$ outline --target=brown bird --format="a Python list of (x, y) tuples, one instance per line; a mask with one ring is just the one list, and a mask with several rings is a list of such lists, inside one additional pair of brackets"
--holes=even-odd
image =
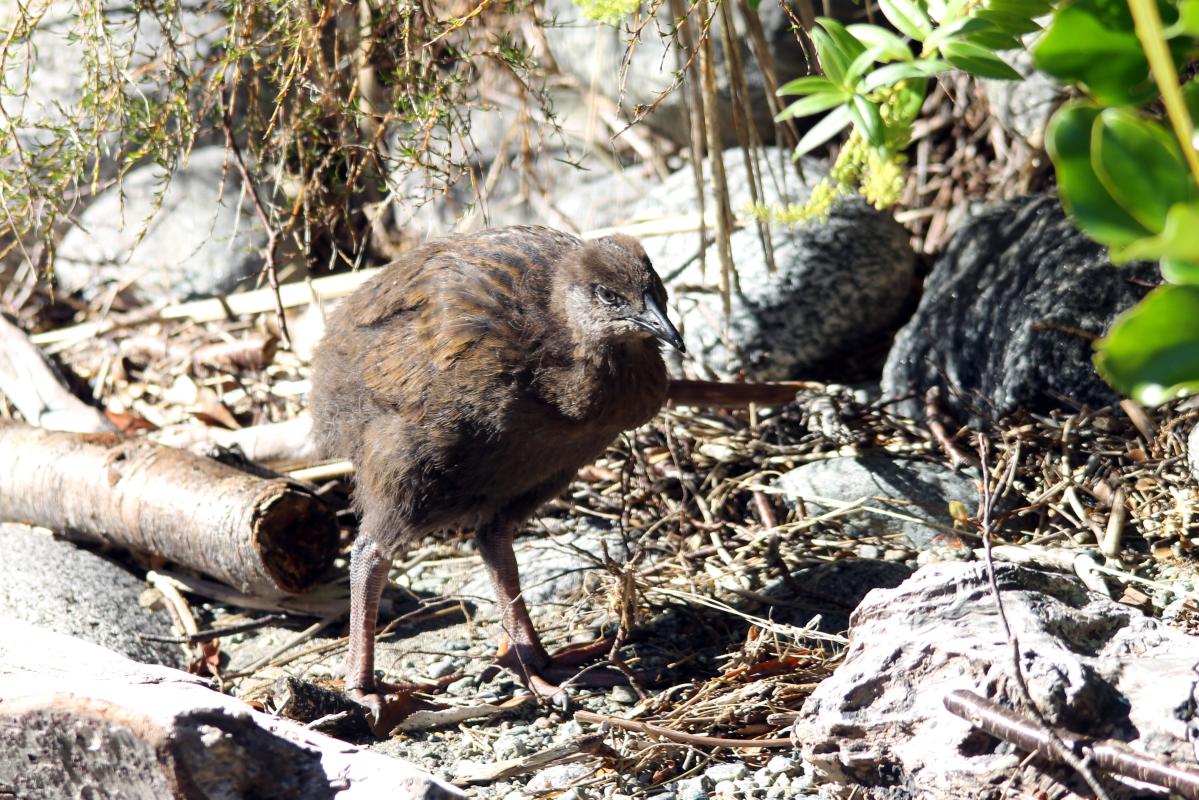
[(563, 699), (554, 682), (599, 648), (578, 648), (553, 659), (543, 647), (521, 595), (512, 537), (539, 506), (563, 492), (580, 467), (597, 458), (620, 432), (648, 422), (666, 400), (668, 381), (657, 340), (683, 350), (682, 338), (665, 313), (666, 291), (639, 242), (619, 234), (588, 242), (545, 227), (509, 227), (443, 239), (414, 250), (365, 283), (330, 315), (328, 330), (314, 357), (311, 408), (318, 441), (330, 455), (351, 458), (357, 470), (352, 502), (362, 522), (352, 550), (350, 638), (345, 681), (349, 695), (377, 711), (379, 700), (374, 674), (374, 631), (379, 598), (392, 560), (429, 531), (472, 528), (496, 593), (506, 638), (496, 659), (540, 695)]

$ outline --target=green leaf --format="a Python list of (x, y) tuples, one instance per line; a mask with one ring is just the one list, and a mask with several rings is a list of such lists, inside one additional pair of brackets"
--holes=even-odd
[(922, 41), (932, 32), (931, 22), (919, 4), (916, 0), (879, 0), (879, 8), (887, 19), (896, 29), (915, 40)]
[(1193, 122), (1199, 123), (1199, 78), (1194, 78), (1182, 86), (1183, 96), (1190, 116)]
[(1120, 24), (1120, 15), (1095, 0), (1081, 0), (1059, 11), (1033, 50), (1035, 67), (1061, 81), (1081, 85), (1099, 101), (1108, 105), (1139, 105), (1155, 97), (1158, 92), (1150, 76), (1147, 62), (1130, 20), (1124, 27), (1112, 27)]
[(986, 30), (993, 30), (993, 26), (981, 20), (966, 18), (940, 26), (933, 31), (925, 41), (925, 49), (930, 50), (939, 46), (942, 42), (952, 38), (966, 38), (971, 33)]
[(849, 95), (843, 90), (834, 88), (832, 91), (809, 95), (793, 103), (778, 114), (774, 120), (779, 122), (796, 117), (802, 117), (821, 112), (845, 103), (849, 99)]
[(880, 54), (879, 50), (875, 48), (868, 48), (858, 56), (854, 60), (846, 70), (845, 79), (846, 84), (850, 86), (856, 86), (861, 79), (863, 74), (873, 65), (878, 58)]
[(866, 47), (839, 22), (830, 18), (820, 17), (815, 20), (830, 36), (844, 55), (847, 61), (851, 62), (864, 52)]
[(1146, 405), (1157, 405), (1175, 396), (1199, 390), (1199, 286), (1163, 286), (1154, 290), (1136, 306), (1118, 316), (1109, 333), (1096, 343), (1095, 363), (1100, 373), (1114, 388)]
[(1046, 134), (1046, 146), (1055, 167), (1062, 203), (1076, 224), (1092, 238), (1110, 247), (1127, 245), (1151, 233), (1114, 200), (1093, 170), (1091, 154), (1092, 129), (1100, 111), (1090, 104), (1075, 102), (1062, 106), (1051, 119)]
[(820, 65), (827, 78), (838, 86), (845, 86), (844, 76), (850, 61), (838, 47), (830, 35), (821, 28), (813, 28), (809, 33), (815, 45)]
[(1020, 36), (1041, 30), (1041, 26), (1029, 17), (1008, 12), (983, 8), (976, 13), (973, 17), (990, 23), (1003, 32), (1013, 36)]
[(880, 54), (879, 61), (911, 61), (914, 56), (909, 46), (901, 39), (893, 33), (886, 29), (876, 25), (864, 24), (852, 24), (846, 28), (854, 37), (869, 47), (877, 49)]
[(832, 110), (803, 135), (794, 152), (793, 158), (798, 158), (826, 142), (852, 122), (852, 115), (849, 104), (845, 104)]
[(826, 78), (821, 76), (808, 76), (795, 79), (785, 84), (778, 89), (776, 95), (791, 95), (821, 93), (836, 90), (838, 87)]
[(852, 99), (852, 109), (854, 122), (861, 130), (871, 144), (877, 146), (882, 146), (886, 139), (886, 126), (882, 119), (878, 105), (872, 102), (862, 95), (854, 95)]
[(1185, 285), (1199, 285), (1199, 262), (1170, 259), (1161, 259), (1160, 265), (1162, 277), (1170, 283)]
[(1052, 4), (1043, 0), (990, 0), (985, 5), (986, 9), (1019, 16), (1027, 19), (1034, 20), (1049, 13), (1052, 9)]
[(1199, 261), (1199, 235), (1195, 235), (1199, 228), (1199, 203), (1178, 203), (1171, 207), (1166, 215), (1164, 226), (1158, 235), (1140, 238), (1122, 247), (1112, 249), (1113, 260), (1121, 261), (1165, 258), (1174, 261)]
[(986, 78), (1020, 80), (1022, 76), (993, 52), (984, 47), (969, 41), (951, 40), (942, 44), (940, 49), (945, 58), (954, 66), (974, 76)]
[(757, 11), (759, 8), (762, 0), (748, 0), (748, 5), (751, 10)]
[(1154, 232), (1161, 231), (1165, 224), (1167, 213), (1175, 203), (1185, 203), (1195, 198), (1195, 187), (1185, 160), (1172, 135), (1159, 124), (1143, 119), (1130, 109), (1109, 108), (1104, 110), (1093, 124), (1091, 142), (1093, 170), (1110, 196), (1144, 227)]
[(924, 59), (915, 61), (887, 65), (876, 70), (865, 78), (861, 87), (864, 92), (869, 92), (882, 87), (891, 85), (903, 80), (927, 78), (951, 68), (950, 64), (946, 61), (935, 59)]
[(1181, 0), (1178, 5), (1178, 20), (1165, 32), (1168, 38), (1183, 35), (1194, 37), (1199, 37), (1199, 0)]

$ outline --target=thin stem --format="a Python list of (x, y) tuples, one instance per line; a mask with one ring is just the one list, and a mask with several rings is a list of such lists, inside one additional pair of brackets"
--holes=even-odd
[(1199, 184), (1199, 154), (1194, 147), (1194, 127), (1183, 97), (1158, 10), (1155, 0), (1128, 0), (1136, 32), (1161, 95), (1174, 131), (1195, 181)]

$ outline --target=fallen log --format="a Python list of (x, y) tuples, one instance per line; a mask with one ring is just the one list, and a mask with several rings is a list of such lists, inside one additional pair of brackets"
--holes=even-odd
[(338, 528), (333, 513), (314, 495), (296, 482), (254, 476), (210, 459), (141, 439), (123, 439), (114, 434), (76, 434), (47, 431), (12, 422), (0, 422), (0, 518), (48, 528), (65, 536), (155, 555), (213, 576), (248, 594), (271, 595), (302, 592), (311, 587), (332, 562), (338, 547)]
[(147, 797), (198, 800), (216, 797), (287, 798), (297, 800), (364, 800), (383, 797), (405, 800), (446, 800), (463, 797), (461, 792), (409, 763), (347, 744), (294, 723), (257, 711), (244, 702), (209, 689), (201, 680), (179, 671), (134, 662), (101, 647), (22, 623), (0, 621), (0, 796), (36, 800), (57, 800), (64, 797)]
[(99, 409), (89, 406), (70, 392), (58, 372), (21, 329), (0, 315), (0, 393), (4, 394), (29, 423), (50, 429), (83, 432), (112, 431), (116, 429)]

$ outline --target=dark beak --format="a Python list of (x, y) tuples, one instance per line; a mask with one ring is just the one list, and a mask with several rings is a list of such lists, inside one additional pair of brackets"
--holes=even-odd
[(632, 317), (632, 321), (649, 331), (658, 339), (670, 345), (680, 352), (685, 352), (685, 346), (681, 335), (669, 319), (666, 312), (648, 289), (643, 295), (645, 310), (639, 315)]

